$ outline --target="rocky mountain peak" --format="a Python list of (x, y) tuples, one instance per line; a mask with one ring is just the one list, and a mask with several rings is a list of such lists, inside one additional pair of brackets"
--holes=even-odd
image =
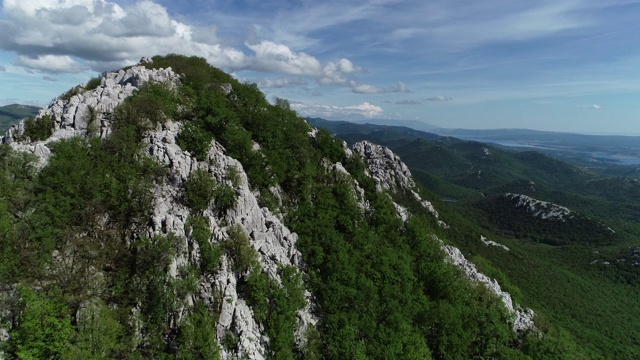
[[(408, 167), (390, 149), (368, 142), (357, 143), (350, 150), (323, 131), (311, 128), (283, 103), (271, 105), (255, 87), (241, 84), (201, 59), (169, 56), (179, 70), (159, 66), (166, 58), (143, 59), (136, 66), (103, 75), (53, 100), (37, 119), (14, 125), (2, 140), (15, 151), (35, 155), (41, 176), (35, 176), (40, 197), (33, 197), (33, 207), (12, 216), (35, 213), (34, 219), (24, 218), (31, 231), (21, 231), (20, 240), (38, 247), (44, 238), (52, 245), (37, 254), (47, 258), (38, 276), (50, 279), (27, 291), (14, 284), (10, 291), (0, 291), (0, 305), (26, 303), (28, 296), (50, 295), (41, 287), (51, 287), (52, 294), (62, 286), (54, 281), (83, 283), (68, 294), (74, 302), (64, 303), (56, 319), (65, 321), (67, 332), (58, 331), (64, 348), (48, 349), (55, 358), (82, 342), (80, 335), (92, 311), (115, 317), (110, 324), (127, 328), (127, 342), (119, 345), (119, 351), (151, 357), (159, 353), (176, 358), (187, 356), (193, 342), (203, 340), (209, 358), (236, 359), (265, 359), (281, 354), (288, 359), (314, 350), (316, 358), (386, 357), (380, 351), (399, 349), (393, 357), (402, 357), (409, 348), (420, 358), (431, 356), (430, 345), (439, 358), (450, 334), (427, 334), (424, 322), (431, 315), (448, 322), (447, 294), (457, 291), (482, 292), (485, 285), (516, 319), (512, 327), (517, 333), (533, 328), (532, 311), (519, 309), (496, 281), (482, 274), (455, 248), (443, 245), (432, 233), (448, 231), (432, 203), (422, 197)], [(457, 307), (480, 312), (500, 321), (489, 323), (482, 316), (472, 320), (476, 337), (483, 337), (486, 326), (502, 328), (503, 348), (512, 346), (503, 307), (483, 308), (484, 296), (460, 301), (465, 296), (451, 296)], [(22, 351), (22, 340), (38, 330), (22, 331), (26, 306), (1, 308), (0, 341), (14, 344), (12, 352)], [(175, 106), (166, 111), (145, 106), (156, 97)], [(489, 355), (495, 348), (449, 350)], [(419, 263), (428, 261), (442, 277), (433, 277)], [(463, 283), (464, 289), (441, 290), (447, 287), (447, 279)], [(441, 248), (447, 261), (463, 271), (475, 285), (470, 285), (454, 267), (444, 263)], [(89, 264), (80, 271), (73, 261), (81, 256)], [(411, 220), (418, 217), (429, 220), (416, 225)], [(38, 232), (42, 225), (49, 233)]]
[(66, 93), (52, 100), (48, 107), (41, 110), (36, 118), (50, 117), (52, 122), (52, 134), (45, 139), (38, 140), (30, 139), (25, 132), (25, 119), (11, 127), (2, 139), (2, 143), (10, 144), (14, 149), (31, 153), (38, 157), (40, 168), (45, 165), (51, 152), (47, 145), (52, 142), (76, 136), (96, 135), (105, 138), (109, 135), (114, 109), (135, 92), (141, 86), (147, 83), (155, 83), (164, 84), (170, 87), (177, 87), (180, 83), (180, 76), (174, 73), (171, 68), (161, 69), (147, 69), (142, 62), (140, 64), (114, 72), (104, 73), (99, 80), (99, 85), (91, 89), (87, 89), (87, 84), (77, 86), (71, 89)]

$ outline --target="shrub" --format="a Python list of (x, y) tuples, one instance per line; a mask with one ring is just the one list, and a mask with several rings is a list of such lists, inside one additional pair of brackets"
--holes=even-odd
[(95, 89), (99, 86), (101, 85), (101, 78), (99, 77), (94, 77), (89, 80), (85, 86), (86, 91), (87, 90), (91, 90)]
[(216, 186), (216, 182), (206, 170), (198, 169), (191, 174), (185, 185), (184, 201), (187, 206), (194, 211), (201, 212), (205, 210), (215, 195)]
[(215, 360), (220, 359), (220, 350), (216, 340), (216, 326), (213, 316), (203, 303), (197, 303), (194, 307), (193, 312), (188, 315), (185, 320), (180, 329), (180, 333), (178, 337), (179, 359), (208, 359)]
[(114, 312), (102, 303), (90, 304), (82, 311), (77, 325), (78, 331), (73, 340), (73, 344), (67, 347), (62, 355), (61, 359), (108, 359), (112, 358), (112, 351), (119, 346), (118, 337), (123, 334), (123, 327), (114, 316)]
[(142, 86), (135, 92), (133, 96), (127, 98), (121, 106), (122, 110), (119, 114), (122, 120), (126, 123), (144, 124), (150, 122), (144, 127), (148, 128), (149, 126), (164, 122), (165, 118), (171, 118), (175, 116), (177, 112), (177, 94), (173, 91), (163, 84), (155, 83), (147, 83)]
[(233, 187), (229, 185), (223, 184), (219, 184), (214, 191), (214, 201), (220, 212), (224, 212), (231, 208), (235, 207), (237, 203), (238, 199), (238, 195)]
[(226, 176), (225, 174), (226, 179), (230, 181), (231, 182), (233, 187), (239, 187), (241, 184), (240, 170), (235, 166), (230, 166), (226, 168)]
[(24, 123), (24, 135), (30, 138), (31, 141), (41, 141), (45, 140), (51, 136), (53, 132), (53, 123), (52, 119), (50, 115), (46, 115), (36, 119), (30, 118), (26, 119)]
[(205, 130), (195, 122), (186, 122), (178, 137), (178, 144), (182, 150), (191, 152), (199, 161), (204, 160), (211, 146), (211, 142), (214, 138), (213, 134)]
[(18, 326), (11, 330), (11, 338), (17, 354), (19, 358), (28, 359), (42, 359), (57, 358), (73, 335), (74, 331), (69, 314), (69, 310), (64, 303), (61, 293), (43, 294), (27, 288), (21, 288), (20, 294), (24, 302), (23, 308), (18, 318)]
[(212, 234), (210, 230), (209, 231), (208, 221), (205, 217), (199, 216), (189, 217), (185, 225), (187, 227), (191, 227), (192, 231), (192, 237), (197, 243), (200, 249), (201, 257), (201, 270), (204, 272), (213, 273), (219, 268), (222, 256), (222, 250), (219, 246), (211, 244), (210, 241)]
[(68, 101), (74, 96), (80, 93), (81, 89), (81, 87), (80, 86), (77, 86), (73, 87), (66, 92), (61, 95), (60, 94), (60, 99), (65, 100), (63, 101)]
[(258, 266), (258, 255), (255, 249), (251, 245), (249, 239), (240, 226), (241, 225), (236, 225), (229, 227), (228, 231), (229, 238), (222, 243), (222, 247), (233, 263), (233, 270), (238, 274), (243, 274), (253, 269)]

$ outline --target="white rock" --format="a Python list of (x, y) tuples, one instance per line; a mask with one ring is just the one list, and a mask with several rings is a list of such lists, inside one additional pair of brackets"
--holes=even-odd
[(488, 246), (493, 246), (501, 248), (506, 251), (510, 251), (510, 249), (506, 246), (502, 244), (500, 244), (494, 241), (488, 240), (487, 239), (487, 238), (482, 235), (480, 237), (480, 241), (484, 244)]
[(103, 137), (108, 136), (111, 123), (110, 115), (114, 109), (143, 84), (150, 81), (175, 86), (179, 85), (179, 76), (170, 69), (159, 69), (149, 70), (142, 66), (135, 66), (125, 71), (121, 70), (117, 73), (106, 73), (99, 87), (89, 91), (79, 88), (79, 94), (71, 96), (69, 100), (65, 100), (60, 97), (53, 99), (46, 109), (39, 110), (38, 118), (49, 114), (52, 118), (54, 134), (49, 138), (43, 141), (25, 142), (17, 139), (24, 134), (24, 121), (12, 126), (2, 139), (2, 143), (8, 143), (16, 150), (30, 152), (38, 157), (38, 167), (45, 166), (51, 153), (48, 146), (51, 142), (76, 136), (86, 136), (89, 125), (89, 108), (93, 108), (96, 112), (97, 127), (96, 132)]
[(442, 247), (451, 262), (459, 268), (471, 279), (484, 285), (490, 291), (500, 298), (507, 309), (514, 317), (514, 321), (512, 328), (514, 332), (524, 332), (536, 329), (533, 322), (534, 312), (530, 309), (523, 309), (513, 303), (511, 296), (508, 292), (503, 291), (497, 281), (481, 273), (476, 269), (475, 265), (465, 258), (458, 248), (448, 245), (443, 245)]

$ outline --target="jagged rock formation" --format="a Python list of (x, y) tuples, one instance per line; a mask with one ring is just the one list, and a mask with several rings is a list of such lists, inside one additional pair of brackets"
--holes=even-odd
[(44, 141), (18, 141), (25, 132), (25, 122), (21, 121), (17, 124), (12, 126), (2, 139), (2, 143), (8, 143), (16, 150), (29, 152), (35, 154), (39, 159), (39, 167), (44, 166), (51, 152), (46, 144), (65, 138), (76, 136), (85, 136), (89, 132), (93, 132), (103, 138), (108, 137), (114, 109), (142, 85), (148, 82), (154, 82), (176, 87), (179, 83), (179, 76), (170, 69), (156, 69), (150, 70), (142, 66), (134, 66), (126, 70), (104, 74), (98, 87), (94, 89), (86, 91), (83, 86), (75, 88), (65, 95), (55, 98), (48, 107), (40, 111), (38, 117), (50, 115), (53, 121), (53, 135)]
[[(131, 238), (164, 238), (160, 235), (173, 235), (180, 243), (171, 254), (168, 275), (174, 280), (182, 278), (184, 268), (196, 268), (204, 262), (206, 245), (226, 243), (237, 230), (244, 235), (257, 255), (260, 270), (269, 278), (270, 284), (284, 287), (280, 271), (284, 265), (303, 270), (302, 256), (296, 247), (298, 236), (285, 225), (282, 217), (259, 205), (260, 191), (250, 189), (248, 177), (239, 161), (231, 157), (221, 143), (212, 139), (206, 153), (196, 156), (178, 145), (178, 138), (185, 124), (177, 119), (165, 118), (142, 134), (142, 152), (134, 156), (147, 156), (162, 165), (163, 175), (153, 182), (150, 215), (134, 233)], [(78, 88), (52, 102), (40, 115), (51, 117), (53, 134), (45, 140), (32, 141), (26, 137), (24, 121), (13, 127), (2, 140), (15, 150), (36, 154), (40, 168), (46, 166), (51, 154), (49, 145), (55, 141), (77, 136), (108, 138), (111, 134), (114, 110), (143, 85), (150, 82), (164, 84), (167, 89), (175, 89), (181, 85), (181, 76), (173, 72), (171, 68), (151, 70), (141, 64), (151, 61), (143, 58), (142, 63), (127, 70), (104, 74), (99, 86), (94, 89)], [(220, 352), (222, 359), (266, 359), (271, 351), (265, 323), (260, 321), (243, 284), (247, 283), (252, 269), (239, 271), (235, 266), (233, 257), (225, 253), (217, 270), (197, 272), (197, 288), (180, 298), (177, 313), (169, 321), (169, 332), (178, 329), (196, 303), (202, 303), (216, 313), (215, 336), (219, 344), (223, 344), (229, 334), (233, 334), (234, 346), (221, 346)], [(448, 228), (430, 202), (421, 198), (407, 166), (389, 149), (367, 142), (355, 144), (353, 150), (344, 148), (347, 159), (357, 153), (368, 166), (368, 175), (375, 180), (377, 191), (394, 193), (405, 192), (437, 219), (439, 226)], [(207, 174), (215, 183), (231, 188), (236, 198), (232, 206), (223, 209), (212, 201), (197, 212), (186, 204), (184, 199), (186, 186), (195, 174)], [(508, 293), (502, 291), (496, 281), (477, 272), (456, 248), (445, 248), (451, 262), (465, 271), (469, 278), (484, 284), (499, 297), (516, 317), (515, 331), (522, 331), (532, 328), (531, 313), (514, 306)], [(336, 184), (348, 186), (363, 215), (374, 209), (365, 199), (365, 192), (342, 164), (323, 159), (325, 175), (334, 176)], [(318, 323), (312, 312), (314, 306), (312, 294), (305, 292), (306, 305), (297, 311), (294, 338), (298, 348), (304, 347), (308, 330)], [(204, 220), (209, 235), (204, 244), (194, 234), (194, 227), (188, 223), (195, 215)], [(231, 84), (213, 83), (231, 102), (238, 99)], [(270, 185), (269, 190), (281, 207), (289, 194), (282, 192), (278, 185)], [(132, 305), (130, 323), (141, 324), (142, 304)], [(405, 206), (394, 203), (397, 215), (406, 222), (412, 216)], [(65, 247), (53, 254), (54, 261), (64, 261)], [(248, 147), (261, 152), (261, 145), (253, 141)], [(0, 341), (5, 341), (9, 333), (0, 328)], [(307, 135), (313, 139), (319, 134), (312, 129)], [(136, 324), (133, 337), (142, 338)], [(103, 270), (92, 268), (98, 277)], [(387, 211), (393, 221), (393, 211)], [(75, 314), (78, 320), (81, 309)]]
[[(361, 156), (365, 161), (368, 166), (368, 174), (376, 181), (376, 189), (379, 191), (389, 191), (394, 193), (403, 190), (410, 191), (411, 195), (428, 211), (437, 219), (439, 225), (445, 228), (448, 227), (446, 223), (439, 219), (439, 214), (433, 206), (431, 202), (422, 199), (420, 195), (415, 191), (416, 184), (412, 177), (410, 170), (393, 151), (386, 147), (382, 146), (366, 141), (362, 141), (353, 145), (353, 151)], [(395, 204), (399, 216), (404, 220), (408, 219), (408, 213), (402, 206)]]
[(507, 199), (513, 200), (515, 207), (525, 209), (534, 216), (542, 219), (557, 220), (564, 222), (568, 219), (572, 219), (575, 216), (572, 211), (565, 207), (551, 203), (534, 199), (526, 195), (508, 193), (503, 196)]
[[(390, 149), (364, 141), (354, 144), (353, 148), (354, 152), (360, 155), (368, 166), (368, 173), (376, 182), (378, 191), (388, 190), (396, 192), (403, 189), (410, 190), (414, 197), (433, 215), (438, 219), (438, 213), (430, 202), (421, 199), (420, 195), (413, 190), (415, 183), (407, 166)], [(502, 290), (497, 281), (486, 276), (478, 271), (473, 263), (469, 262), (457, 248), (449, 245), (445, 245), (433, 234), (435, 241), (440, 242), (450, 262), (462, 270), (469, 279), (480, 283), (501, 299), (507, 309), (514, 317), (513, 332), (524, 332), (536, 329), (533, 321), (534, 313), (532, 309), (523, 309), (513, 302), (510, 294)], [(406, 208), (394, 203), (398, 216), (405, 222), (411, 215)], [(487, 242), (485, 238), (480, 238), (485, 244), (499, 246), (509, 251), (506, 246), (492, 242)], [(442, 226), (447, 227), (443, 222), (438, 221)]]
[(511, 296), (508, 292), (503, 291), (497, 281), (488, 277), (477, 270), (474, 264), (466, 259), (459, 249), (449, 245), (444, 245), (443, 248), (452, 264), (456, 265), (459, 268), (471, 279), (480, 283), (487, 287), (490, 291), (500, 298), (507, 309), (514, 317), (513, 330), (516, 332), (523, 332), (535, 330), (535, 325), (533, 320), (535, 313), (530, 309), (523, 309), (513, 302)]
[[(214, 140), (205, 160), (199, 161), (191, 154), (182, 150), (176, 141), (183, 124), (169, 120), (147, 133), (143, 141), (146, 154), (168, 168), (168, 175), (164, 182), (156, 183), (153, 193), (152, 217), (146, 230), (146, 236), (173, 234), (186, 243), (170, 265), (170, 276), (179, 277), (179, 270), (182, 266), (199, 264), (201, 257), (197, 242), (192, 239), (190, 231), (185, 225), (192, 211), (181, 201), (184, 185), (195, 170), (206, 170), (218, 183), (233, 186), (237, 196), (237, 204), (221, 215), (213, 203), (202, 213), (208, 221), (213, 237), (208, 241), (215, 243), (225, 240), (228, 236), (227, 229), (237, 224), (249, 238), (252, 246), (257, 252), (260, 266), (272, 280), (281, 283), (277, 269), (283, 265), (300, 266), (301, 255), (296, 248), (297, 235), (289, 230), (278, 217), (266, 208), (260, 208), (256, 195), (250, 190), (247, 176), (239, 162), (225, 154), (225, 149)], [(53, 122), (53, 135), (46, 140), (33, 142), (24, 138), (25, 126), (23, 121), (11, 128), (3, 138), (13, 149), (36, 154), (39, 167), (45, 166), (51, 154), (48, 146), (51, 142), (76, 136), (98, 136), (104, 138), (109, 137), (113, 110), (141, 86), (149, 82), (163, 83), (170, 88), (179, 86), (181, 77), (170, 69), (150, 69), (138, 64), (126, 70), (104, 74), (100, 86), (92, 90), (77, 89), (75, 94), (66, 99), (61, 97), (54, 99), (47, 108), (40, 111), (40, 116), (50, 115)], [(197, 298), (212, 306), (217, 299), (220, 304), (220, 313), (217, 328), (218, 344), (230, 330), (237, 334), (238, 344), (235, 350), (221, 349), (222, 359), (246, 358), (251, 359), (264, 359), (267, 355), (266, 347), (269, 341), (260, 324), (255, 321), (253, 311), (237, 290), (238, 276), (231, 267), (229, 259), (224, 258), (220, 270), (213, 276), (203, 276), (200, 280), (198, 294), (184, 300), (185, 306), (192, 306)], [(316, 324), (317, 320), (311, 313), (311, 304), (307, 300), (307, 306), (298, 312), (298, 327), (295, 340), (300, 344), (305, 343), (304, 335), (308, 326)], [(239, 181), (234, 185), (227, 176), (231, 168), (236, 173)], [(6, 341), (8, 334), (5, 328), (0, 331), (0, 341)], [(228, 92), (233, 91), (229, 83), (222, 89)], [(308, 291), (305, 298), (310, 299)]]
[(367, 141), (362, 141), (353, 145), (353, 151), (361, 156), (365, 161), (368, 166), (369, 175), (376, 181), (376, 187), (378, 191), (389, 191), (396, 192), (402, 189), (413, 189), (416, 185), (411, 175), (409, 168), (401, 161), (400, 157), (393, 153), (389, 148), (377, 145)]
[[(197, 169), (204, 169), (220, 183), (232, 185), (227, 178), (228, 169), (236, 168), (240, 180), (235, 190), (238, 195), (237, 205), (221, 217), (217, 215), (216, 209), (211, 206), (202, 213), (209, 220), (214, 237), (211, 241), (220, 242), (228, 236), (226, 232), (229, 227), (236, 224), (250, 237), (252, 245), (258, 253), (261, 266), (271, 279), (279, 282), (278, 267), (282, 265), (290, 265), (299, 266), (301, 256), (296, 247), (297, 235), (289, 231), (280, 220), (266, 208), (261, 208), (255, 195), (249, 188), (247, 177), (238, 161), (226, 155), (223, 147), (215, 141), (203, 162), (197, 160), (178, 146), (176, 140), (182, 124), (169, 121), (150, 133), (145, 140), (148, 155), (169, 167), (171, 182), (157, 186), (155, 191), (152, 224), (148, 229), (149, 235), (172, 233), (189, 240), (191, 236), (185, 230), (185, 222), (190, 214), (189, 209), (180, 202), (180, 189), (189, 178), (190, 174)], [(217, 330), (219, 342), (233, 328), (239, 337), (239, 345), (236, 353), (230, 353), (223, 348), (222, 352), (223, 358), (247, 357), (251, 359), (261, 359), (266, 356), (265, 345), (268, 340), (253, 317), (253, 311), (239, 295), (237, 288), (237, 279), (228, 261), (224, 261), (222, 267), (213, 279), (205, 279), (200, 285), (200, 297), (204, 299), (213, 299), (216, 291), (222, 294), (223, 301)], [(317, 320), (312, 316), (309, 305), (299, 313), (298, 341), (304, 341), (302, 335), (309, 324), (315, 325)], [(172, 267), (174, 269), (189, 262), (198, 263), (199, 256), (197, 252), (177, 258)]]

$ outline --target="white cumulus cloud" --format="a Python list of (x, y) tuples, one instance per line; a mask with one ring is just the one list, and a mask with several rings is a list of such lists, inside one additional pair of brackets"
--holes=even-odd
[(40, 56), (33, 58), (26, 56), (19, 56), (16, 61), (16, 64), (22, 66), (32, 69), (41, 70), (48, 72), (57, 73), (74, 72), (81, 71), (82, 67), (79, 63), (69, 56), (53, 55), (40, 55)]
[[(173, 17), (164, 6), (151, 0), (119, 2), (103, 0), (3, 0), (2, 5), (3, 17), (0, 21), (0, 49), (17, 54), (16, 64), (29, 70), (53, 73), (72, 73), (84, 70), (102, 71), (114, 69), (137, 62), (141, 57), (174, 53), (204, 57), (213, 65), (231, 71), (240, 71), (244, 70), (291, 75), (305, 78), (324, 86), (339, 86), (349, 88), (353, 93), (370, 94), (408, 91), (403, 83), (388, 87), (381, 87), (363, 83), (352, 78), (354, 74), (363, 73), (364, 69), (345, 58), (325, 62), (305, 52), (296, 50), (282, 43), (266, 40), (248, 40), (242, 48), (228, 45), (218, 38), (216, 24), (210, 24), (199, 26), (186, 23)], [(300, 80), (259, 80), (263, 87), (280, 87), (303, 84)]]
[(321, 117), (329, 119), (352, 119), (373, 118), (378, 117), (383, 114), (383, 109), (379, 106), (366, 102), (358, 105), (342, 106), (335, 106), (319, 104), (310, 105), (298, 102), (298, 103), (291, 103), (292, 108), (298, 112), (301, 116)]
[[(246, 67), (246, 55), (236, 48), (224, 46), (216, 41), (215, 27), (209, 26), (200, 28), (172, 19), (164, 7), (151, 1), (140, 1), (126, 7), (104, 0), (28, 1), (6, 0), (2, 3), (5, 19), (0, 20), (0, 48), (18, 54), (17, 64), (32, 69), (54, 72), (76, 72), (78, 67), (62, 65), (84, 61), (95, 71), (107, 70), (137, 61), (142, 57), (173, 52), (204, 57), (212, 64), (219, 67), (240, 68)], [(50, 66), (39, 58), (57, 58)]]
[(321, 71), (322, 67), (321, 63), (314, 57), (302, 52), (295, 52), (285, 45), (276, 43), (269, 41), (263, 41), (257, 44), (247, 44), (247, 47), (255, 53), (255, 58), (251, 59), (250, 69), (269, 72), (278, 72), (296, 75), (316, 75)]

